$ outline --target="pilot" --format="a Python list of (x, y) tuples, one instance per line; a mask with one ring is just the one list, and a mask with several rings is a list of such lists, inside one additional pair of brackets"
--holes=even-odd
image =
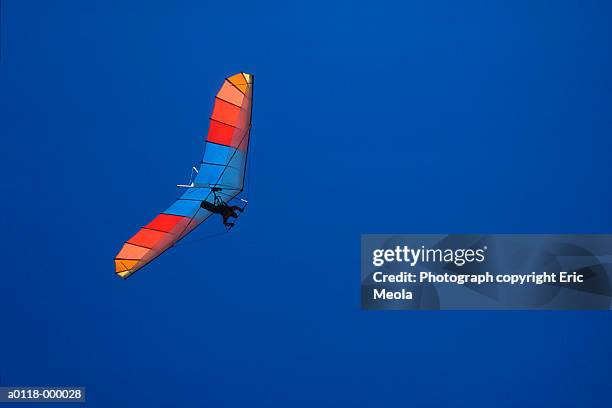
[(244, 209), (234, 205), (229, 205), (224, 202), (218, 204), (214, 204), (205, 200), (201, 203), (200, 207), (205, 209), (213, 213), (221, 215), (223, 219), (223, 223), (228, 229), (236, 225), (232, 222), (228, 222), (229, 217), (238, 218), (238, 212), (242, 213)]

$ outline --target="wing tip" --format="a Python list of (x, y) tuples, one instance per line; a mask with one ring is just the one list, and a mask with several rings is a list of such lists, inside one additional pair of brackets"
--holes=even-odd
[(246, 73), (241, 71), (241, 72), (235, 74), (227, 77), (226, 80), (233, 84), (237, 86), (240, 85), (250, 85), (253, 83), (254, 79), (254, 75), (249, 73)]
[(121, 278), (126, 279), (135, 272), (138, 268), (133, 267), (138, 263), (138, 260), (134, 260), (122, 259), (115, 258), (115, 274)]

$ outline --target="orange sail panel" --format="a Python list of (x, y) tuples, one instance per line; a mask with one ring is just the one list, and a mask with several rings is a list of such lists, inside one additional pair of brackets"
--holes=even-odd
[(115, 273), (121, 277), (126, 278), (147, 264), (176, 243), (213, 214), (200, 206), (203, 201), (210, 201), (215, 194), (220, 195), (226, 203), (233, 199), (243, 190), (250, 133), (253, 89), (253, 76), (244, 72), (226, 78), (215, 99), (205, 146), (204, 156), (200, 164), (195, 181), (176, 202), (146, 225), (125, 243), (115, 258)]

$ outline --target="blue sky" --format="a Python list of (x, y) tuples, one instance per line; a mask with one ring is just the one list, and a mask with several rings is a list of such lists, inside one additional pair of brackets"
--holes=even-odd
[[(0, 385), (82, 385), (88, 388), (88, 407), (262, 406), (449, 406), (593, 406), (607, 402), (612, 359), (610, 313), (546, 312), (364, 312), (359, 305), (359, 242), (361, 233), (503, 233), (610, 232), (612, 123), (612, 6), (607, 2), (526, 1), (345, 2), (254, 2), (6, 1), (2, 1), (2, 52), (0, 64), (0, 161), (3, 187), (0, 360)], [(230, 235), (206, 239), (207, 224), (126, 282), (113, 276), (113, 258), (125, 240), (180, 195), (175, 185), (186, 181), (190, 167), (200, 159), (214, 96), (224, 77), (242, 70), (256, 74), (248, 210)]]

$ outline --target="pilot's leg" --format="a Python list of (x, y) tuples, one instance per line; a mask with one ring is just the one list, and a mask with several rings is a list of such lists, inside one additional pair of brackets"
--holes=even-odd
[(228, 222), (228, 218), (230, 218), (227, 216), (223, 216), (223, 224), (227, 227), (233, 227), (234, 225), (234, 223), (232, 222)]

